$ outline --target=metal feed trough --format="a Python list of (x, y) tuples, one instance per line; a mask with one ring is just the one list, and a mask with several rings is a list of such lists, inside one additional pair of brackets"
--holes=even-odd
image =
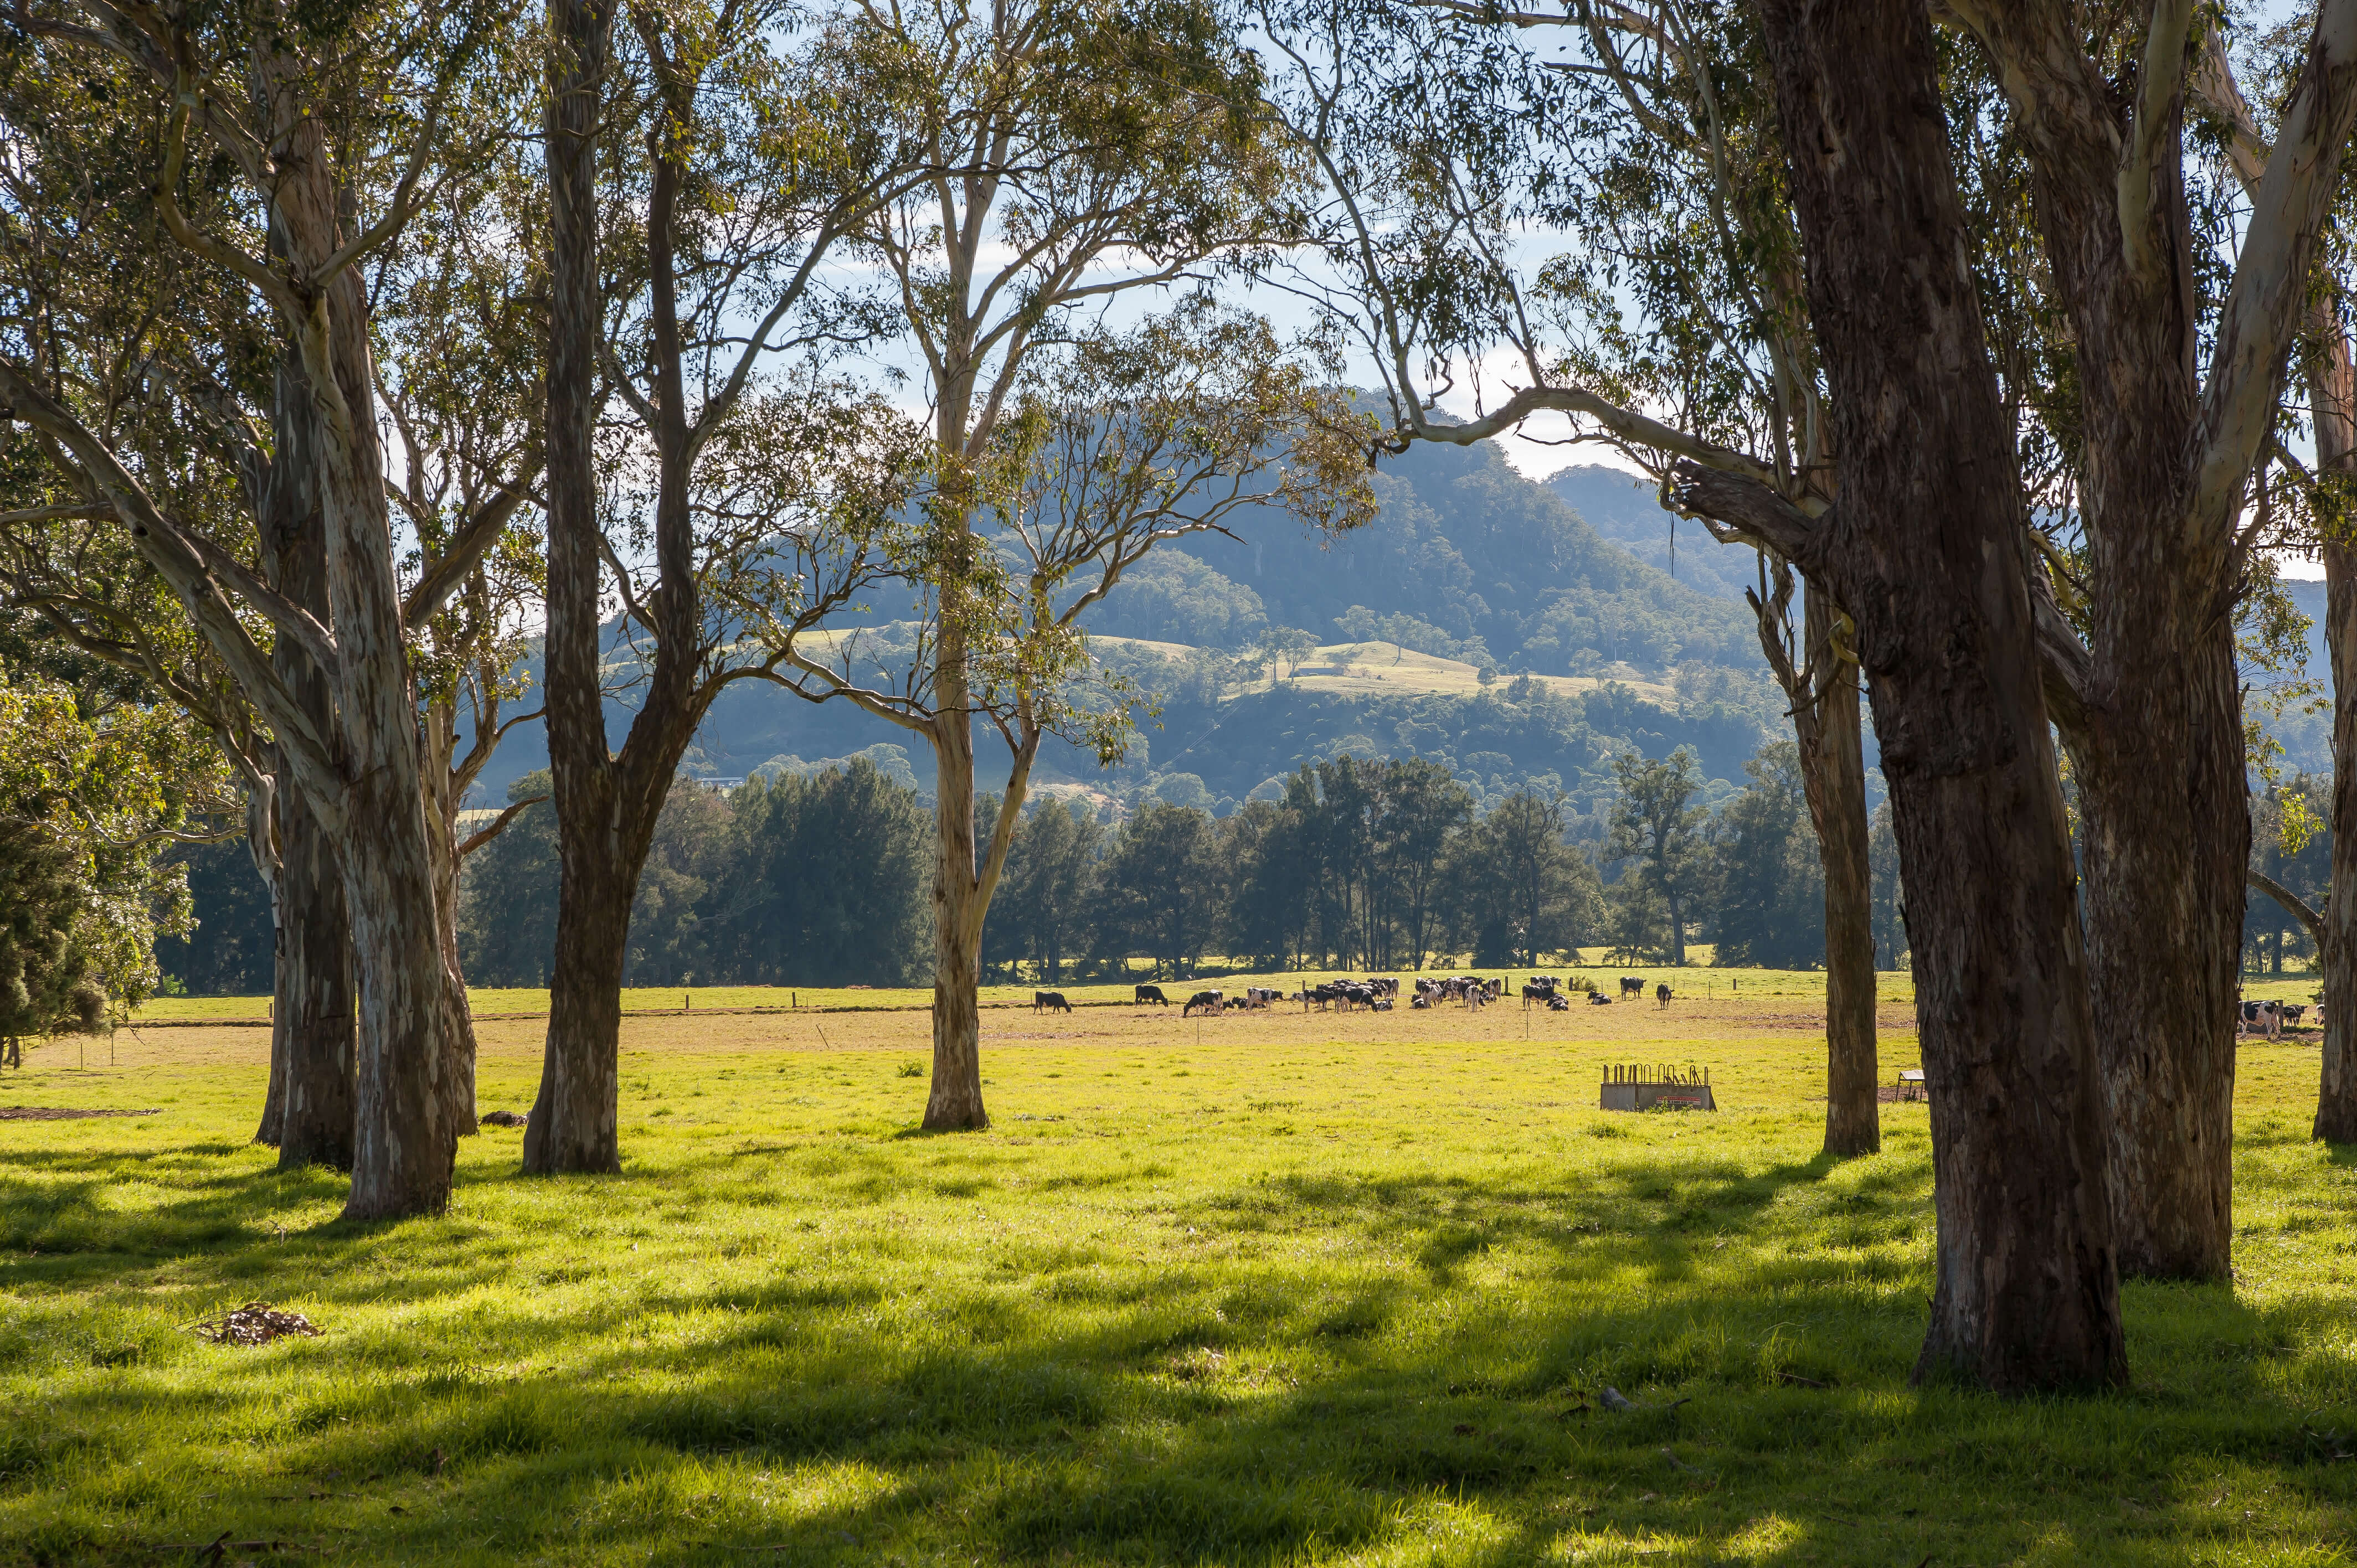
[(1600, 1109), (1608, 1111), (1641, 1111), (1663, 1107), (1716, 1111), (1708, 1069), (1689, 1064), (1683, 1068), (1668, 1064), (1614, 1064), (1607, 1067), (1601, 1089)]

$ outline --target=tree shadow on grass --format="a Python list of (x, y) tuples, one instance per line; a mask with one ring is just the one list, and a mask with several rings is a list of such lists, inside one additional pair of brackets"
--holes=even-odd
[[(1196, 1252), (1114, 1266), (1049, 1238), (1003, 1274), (945, 1273), (915, 1292), (852, 1268), (685, 1287), (649, 1280), (537, 1320), (530, 1343), (436, 1343), (420, 1336), (467, 1331), (458, 1301), (503, 1272), (479, 1240), (436, 1238), (403, 1299), (450, 1304), (443, 1317), (345, 1342), (201, 1352), (242, 1373), (173, 1397), (187, 1430), (250, 1434), (276, 1476), (339, 1474), (358, 1501), (270, 1502), (285, 1482), (227, 1476), (202, 1517), (245, 1538), (329, 1539), (339, 1558), (656, 1562), (1091, 1561), (1211, 1563), (1297, 1560), (1394, 1547), (1485, 1568), (1607, 1545), (1671, 1562), (1996, 1561), (2038, 1550), (2083, 1561), (2174, 1563), (2227, 1520), (2205, 1509), (2222, 1474), (2242, 1474), (2310, 1509), (2348, 1509), (2357, 1466), (2338, 1464), (2293, 1370), (2318, 1359), (2312, 1305), (2250, 1308), (2223, 1289), (2129, 1287), (2140, 1387), (2102, 1399), (2018, 1402), (1906, 1384), (1923, 1320), (1930, 1177), (1912, 1165), (1680, 1163), (1635, 1150), (1628, 1161), (1565, 1176), (1292, 1176), (1212, 1190), (1181, 1207)], [(59, 1481), (159, 1397), (135, 1369), (59, 1386), (27, 1453), (0, 1447), (0, 1498)], [(214, 1255), (273, 1250), (283, 1270), (366, 1259), (382, 1231), (263, 1240), (246, 1222)], [(272, 1176), (217, 1182), (180, 1201), (184, 1233), (282, 1201), (258, 1190)], [(158, 1527), (93, 1526), (89, 1507), (35, 1524), (98, 1555), (167, 1538)], [(507, 1359), (561, 1363), (563, 1378), (517, 1373)], [(1614, 1414), (1598, 1397), (1609, 1383), (1641, 1407)], [(1289, 1234), (1318, 1246), (1251, 1252)], [(352, 1370), (298, 1378), (307, 1359)]]

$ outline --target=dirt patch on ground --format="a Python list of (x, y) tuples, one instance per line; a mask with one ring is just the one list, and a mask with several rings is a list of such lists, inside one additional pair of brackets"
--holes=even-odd
[(16, 1106), (0, 1108), (0, 1121), (54, 1121), (153, 1115), (159, 1113), (157, 1109), (124, 1110), (84, 1109)]

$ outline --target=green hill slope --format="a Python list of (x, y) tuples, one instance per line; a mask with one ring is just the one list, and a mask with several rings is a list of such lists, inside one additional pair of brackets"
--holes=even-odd
[[(1749, 609), (1669, 576), (1600, 535), (1555, 489), (1523, 478), (1488, 444), (1471, 448), (1416, 446), (1376, 473), (1381, 514), (1369, 527), (1333, 541), (1286, 524), (1245, 522), (1237, 540), (1211, 535), (1147, 558), (1086, 621), (1107, 661), (1130, 669), (1162, 696), (1161, 714), (1125, 767), (1107, 775), (1068, 747), (1043, 756), (1042, 780), (1068, 790), (1193, 792), (1178, 774), (1199, 779), (1206, 803), (1242, 798), (1271, 778), (1340, 752), (1437, 757), (1484, 790), (1541, 781), (1590, 795), (1609, 755), (1626, 745), (1657, 755), (1681, 743), (1695, 746), (1711, 778), (1740, 779), (1740, 764), (1776, 725), (1781, 707), (1762, 672)], [(930, 758), (900, 731), (842, 704), (814, 706), (773, 687), (738, 685), (712, 710), (688, 761), (693, 772), (726, 777), (900, 745), (921, 788), (931, 789)], [(1221, 685), (1213, 655), (1253, 647), (1273, 625), (1308, 629), (1325, 646), (1291, 681)], [(511, 734), (483, 785), (489, 798), (546, 758), (536, 725)], [(619, 702), (608, 713), (618, 736), (629, 713)]]

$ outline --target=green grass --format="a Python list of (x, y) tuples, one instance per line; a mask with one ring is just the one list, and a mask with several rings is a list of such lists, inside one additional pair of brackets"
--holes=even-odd
[[(2249, 1045), (2242, 1054), (2234, 1286), (2127, 1288), (2134, 1388), (2097, 1400), (2009, 1402), (1907, 1383), (1931, 1280), (1928, 1137), (1921, 1105), (1886, 1106), (1887, 1152), (1842, 1164), (1819, 1158), (1823, 1039), (1758, 1024), (1734, 999), (1674, 1010), (1223, 1018), (1201, 1032), (1135, 1010), (985, 1021), (990, 1133), (920, 1137), (920, 1015), (827, 1022), (831, 1051), (780, 1045), (701, 1055), (684, 1020), (626, 1035), (620, 1177), (520, 1180), (512, 1132), (467, 1140), (447, 1219), (347, 1227), (331, 1174), (281, 1175), (243, 1139), (262, 1089), (251, 1043), (185, 1029), (121, 1072), (76, 1072), (70, 1042), (38, 1047), (0, 1103), (160, 1106), (149, 1119), (0, 1123), (0, 1563), (186, 1563), (226, 1531), (231, 1563), (2330, 1563), (2356, 1550), (2357, 1358), (2357, 1169), (2304, 1139), (2318, 1064), (2313, 1044)], [(1631, 1056), (1709, 1061), (1727, 1109), (1716, 1115), (1611, 1116), (1593, 1111), (1597, 1064)], [(252, 1298), (302, 1309), (326, 1332), (255, 1350), (209, 1346), (182, 1326)], [(486, 1033), (484, 1106), (529, 1102), (537, 1030)], [(1606, 1383), (1649, 1407), (1616, 1416), (1595, 1405)], [(1904, 1036), (1886, 1040), (1885, 1077), (1915, 1058)]]

